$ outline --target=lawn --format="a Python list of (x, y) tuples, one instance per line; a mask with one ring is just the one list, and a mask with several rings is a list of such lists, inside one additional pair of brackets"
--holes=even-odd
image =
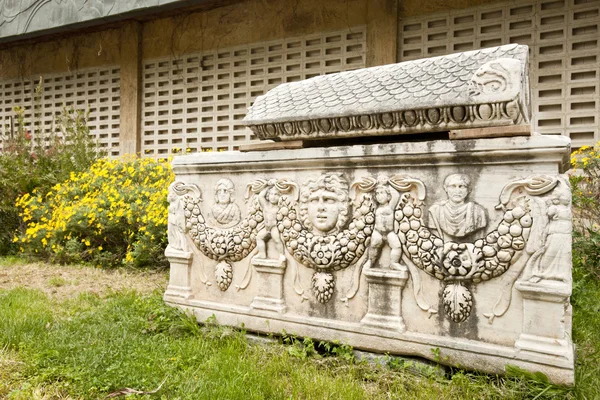
[(577, 345), (576, 387), (572, 388), (556, 387), (545, 382), (543, 377), (512, 371), (506, 378), (436, 367), (392, 357), (381, 357), (378, 363), (358, 361), (346, 346), (323, 344), (292, 338), (258, 341), (241, 332), (207, 323), (200, 325), (183, 313), (164, 305), (161, 298), (167, 272), (131, 272), (107, 271), (85, 267), (61, 267), (43, 264), (28, 264), (21, 260), (5, 259), (0, 263), (0, 397), (11, 399), (102, 399), (124, 387), (143, 392), (158, 390), (153, 394), (129, 395), (129, 398), (170, 399), (443, 399), (550, 399), (563, 398), (600, 399), (600, 282), (596, 276), (585, 271), (575, 258), (574, 311), (574, 340)]

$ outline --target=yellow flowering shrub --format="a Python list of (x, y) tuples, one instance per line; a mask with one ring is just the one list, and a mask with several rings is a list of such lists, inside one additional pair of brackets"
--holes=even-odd
[(572, 153), (571, 164), (574, 169), (574, 173), (571, 177), (574, 213), (574, 247), (579, 250), (585, 260), (586, 268), (600, 276), (600, 142), (593, 146), (585, 146)]
[[(94, 139), (90, 137), (87, 125), (87, 113), (71, 108), (64, 108), (60, 114), (55, 116), (52, 132), (41, 131), (35, 121), (26, 120), (26, 108), (18, 106), (13, 109), (15, 123), (13, 127), (0, 125), (0, 137), (2, 141), (2, 149), (0, 156), (0, 255), (15, 253), (19, 249), (12, 241), (15, 232), (20, 231), (23, 227), (18, 215), (19, 211), (15, 206), (15, 201), (18, 197), (35, 189), (46, 191), (54, 185), (67, 179), (72, 171), (83, 171), (89, 168), (96, 160), (104, 155)], [(33, 105), (39, 115), (44, 109)], [(36, 88), (36, 94), (41, 93), (41, 89)]]
[(100, 159), (84, 172), (72, 173), (67, 180), (54, 186), (46, 194), (34, 191), (19, 198), (16, 203), (26, 227), (25, 232), (13, 239), (20, 247), (21, 252), (35, 254), (56, 262), (66, 263), (75, 262), (86, 262), (101, 266), (114, 266), (123, 265), (139, 267), (149, 265), (165, 265), (163, 253), (167, 239), (166, 235), (168, 212), (167, 193), (169, 184), (175, 179), (168, 162), (132, 156), (119, 159)]
[(573, 204), (577, 209), (581, 217), (594, 222), (600, 222), (600, 142), (594, 146), (585, 146), (572, 153), (571, 164), (575, 172), (571, 179), (573, 194)]

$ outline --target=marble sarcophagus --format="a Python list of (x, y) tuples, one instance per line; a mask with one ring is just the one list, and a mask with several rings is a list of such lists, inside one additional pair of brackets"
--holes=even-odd
[(529, 120), (526, 46), (506, 46), (498, 48), (320, 77), (279, 86), (257, 100), (245, 119), (259, 137), (285, 140), (372, 136), (397, 134), (423, 132), (422, 141), (384, 143), (322, 146), (285, 150), (191, 154), (174, 158), (173, 164), (176, 180), (169, 189), (169, 245), (165, 252), (171, 263), (170, 282), (164, 297), (167, 303), (192, 311), (200, 322), (214, 315), (217, 323), (277, 334), (283, 331), (322, 340), (339, 340), (360, 349), (426, 357), (449, 364), (501, 374), (507, 364), (545, 373), (556, 383), (573, 384), (574, 354), (571, 339), (571, 198), (568, 180), (562, 174), (568, 166), (570, 139), (535, 135), (507, 138), (427, 141), (427, 132), (473, 127), (527, 125)]

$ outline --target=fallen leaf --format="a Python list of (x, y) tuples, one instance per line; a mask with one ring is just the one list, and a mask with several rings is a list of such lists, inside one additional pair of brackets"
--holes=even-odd
[(166, 377), (161, 383), (155, 390), (149, 391), (142, 391), (130, 388), (123, 388), (113, 392), (109, 394), (104, 398), (106, 399), (113, 398), (121, 396), (125, 396), (131, 394), (145, 395), (150, 394), (154, 394), (158, 392), (166, 381)]

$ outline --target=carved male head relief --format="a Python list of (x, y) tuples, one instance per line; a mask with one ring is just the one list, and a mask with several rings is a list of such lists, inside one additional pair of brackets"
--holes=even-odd
[(465, 201), (470, 191), (470, 180), (468, 176), (461, 174), (451, 174), (446, 177), (444, 181), (444, 189), (448, 196), (448, 198), (451, 202), (459, 204)]
[(429, 208), (428, 223), (431, 228), (435, 228), (443, 239), (462, 242), (467, 242), (478, 239), (484, 233), (484, 229), (487, 225), (487, 212), (482, 206), (473, 201), (467, 200), (471, 190), (471, 182), (468, 176), (463, 174), (449, 174), (444, 181), (444, 189), (448, 199), (434, 204)]
[(325, 174), (314, 180), (309, 180), (302, 190), (300, 198), (300, 217), (305, 226), (317, 233), (325, 234), (335, 230), (339, 230), (346, 224), (348, 213), (348, 182), (342, 177), (335, 174)]

